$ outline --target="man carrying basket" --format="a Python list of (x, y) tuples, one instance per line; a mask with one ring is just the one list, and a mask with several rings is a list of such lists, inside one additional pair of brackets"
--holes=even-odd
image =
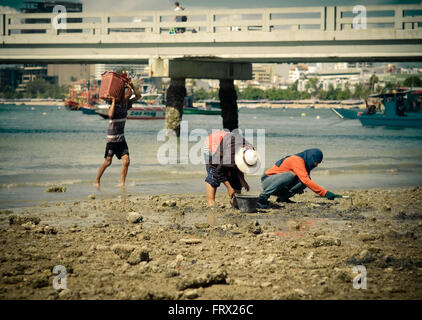
[[(106, 168), (111, 165), (113, 156), (116, 155), (117, 158), (122, 160), (122, 164), (120, 186), (124, 187), (130, 161), (128, 147), (124, 135), (124, 129), (127, 117), (128, 110), (133, 106), (131, 105), (140, 99), (141, 95), (130, 79), (126, 83), (121, 95), (120, 99), (117, 100), (116, 97), (107, 94), (105, 98), (106, 101), (111, 102), (111, 106), (108, 112), (109, 120), (110, 118), (107, 137), (107, 142), (104, 156), (105, 160), (101, 166), (100, 166), (94, 186), (99, 189), (100, 185), (100, 180)], [(135, 97), (131, 99), (132, 93), (133, 91), (135, 93)]]

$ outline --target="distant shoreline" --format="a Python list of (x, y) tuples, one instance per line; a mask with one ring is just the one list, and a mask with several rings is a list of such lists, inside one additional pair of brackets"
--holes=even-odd
[[(241, 101), (237, 103), (239, 108), (252, 108), (250, 109), (261, 108), (277, 109), (281, 108), (290, 109), (290, 108), (299, 109), (303, 108), (328, 109), (334, 107), (339, 107), (348, 109), (352, 108), (356, 108), (365, 109), (365, 104), (354, 104), (329, 101), (321, 101), (315, 102), (308, 100), (293, 100), (284, 104), (279, 102), (275, 103), (270, 101), (266, 102), (257, 101), (257, 102), (248, 101), (247, 103)], [(60, 99), (55, 100), (51, 99), (0, 99), (0, 105), (9, 104), (13, 104), (17, 106), (64, 106), (64, 101)], [(192, 104), (196, 107), (203, 106), (203, 102), (196, 102)]]
[(245, 104), (238, 104), (238, 108), (249, 108), (253, 109), (257, 108), (280, 109), (306, 109), (310, 108), (321, 109), (329, 109), (334, 107), (339, 108), (351, 109), (354, 108), (365, 109), (365, 104), (354, 105), (346, 104), (330, 104), (324, 103), (312, 104), (296, 103), (283, 105), (279, 104), (265, 103), (258, 103), (253, 105)]
[(61, 99), (0, 99), (0, 105), (7, 104), (14, 104), (18, 106), (64, 106), (64, 101)]

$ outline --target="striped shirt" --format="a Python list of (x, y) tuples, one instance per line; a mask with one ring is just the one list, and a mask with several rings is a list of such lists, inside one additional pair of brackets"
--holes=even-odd
[(134, 99), (130, 99), (127, 103), (115, 102), (114, 116), (110, 119), (109, 124), (107, 136), (107, 142), (120, 142), (125, 141), (124, 133), (124, 129), (127, 118), (128, 109), (131, 109)]

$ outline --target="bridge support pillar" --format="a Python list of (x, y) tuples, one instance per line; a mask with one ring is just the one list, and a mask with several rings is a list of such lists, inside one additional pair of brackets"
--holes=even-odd
[(177, 136), (180, 137), (180, 124), (182, 117), (183, 113), (183, 109), (184, 99), (186, 95), (185, 78), (171, 78), (170, 86), (167, 91), (166, 100), (166, 106), (165, 127), (166, 131), (170, 130), (174, 130)]
[(252, 64), (247, 62), (231, 62), (217, 59), (211, 60), (165, 59), (155, 58), (149, 60), (149, 69), (150, 77), (188, 78), (197, 79), (225, 79), (248, 80), (252, 79)]
[(220, 103), (222, 111), (223, 128), (232, 131), (238, 128), (238, 113), (237, 96), (233, 80), (224, 79), (220, 79), (220, 84), (219, 95)]

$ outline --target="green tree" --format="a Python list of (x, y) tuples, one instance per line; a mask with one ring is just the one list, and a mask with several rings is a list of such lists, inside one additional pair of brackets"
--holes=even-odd
[(200, 89), (194, 90), (194, 94), (193, 95), (194, 101), (202, 100), (206, 100), (210, 98), (210, 93), (205, 90), (206, 89), (201, 88)]
[(243, 92), (241, 92), (242, 99), (253, 100), (263, 99), (265, 98), (265, 94), (263, 90), (258, 88), (251, 87), (247, 87)]
[(384, 89), (388, 91), (392, 91), (390, 90), (395, 89), (399, 87), (400, 87), (400, 82), (398, 81), (389, 81), (385, 83), (385, 85)]
[(328, 92), (324, 90), (322, 90), (322, 89), (318, 91), (318, 96), (317, 94), (318, 99), (323, 100), (327, 100), (328, 98)]
[(409, 77), (408, 77), (404, 80), (403, 85), (407, 87), (422, 87), (422, 81), (419, 77), (415, 76), (411, 76)]
[(60, 99), (64, 98), (67, 92), (68, 86), (59, 86), (51, 83), (41, 78), (28, 83), (26, 86), (26, 91), (24, 95), (27, 98), (53, 98)]
[(370, 80), (370, 91), (371, 93), (374, 92), (375, 88), (375, 84), (379, 82), (379, 80), (375, 73), (371, 75)]
[(362, 98), (363, 93), (364, 89), (362, 83), (356, 83), (354, 86), (354, 91), (352, 97), (356, 99), (358, 99)]
[(352, 93), (350, 89), (350, 83), (348, 82), (347, 81), (344, 85), (344, 90), (341, 91), (339, 95), (338, 100), (346, 100), (351, 98), (352, 97)]
[(298, 91), (298, 80), (297, 80), (288, 88), (291, 89), (293, 91)]
[(305, 87), (306, 92), (310, 93), (310, 96), (313, 97), (316, 95), (319, 89), (319, 80), (317, 77), (313, 77), (307, 80)]

